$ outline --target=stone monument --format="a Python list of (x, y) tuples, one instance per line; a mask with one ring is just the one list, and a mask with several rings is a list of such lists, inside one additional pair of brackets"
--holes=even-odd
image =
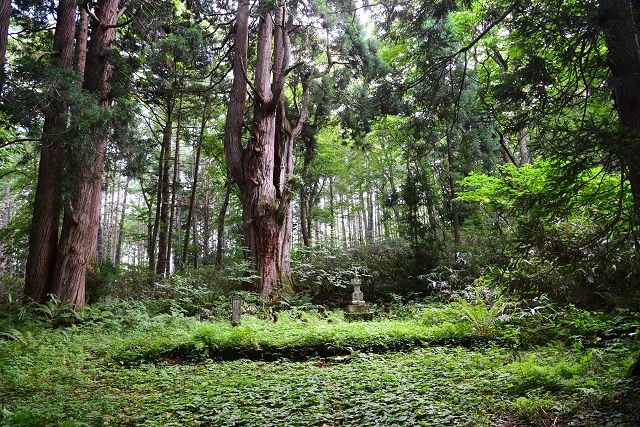
[(357, 275), (351, 280), (351, 284), (354, 289), (352, 295), (352, 299), (351, 304), (347, 306), (347, 312), (344, 317), (349, 320), (361, 319), (365, 319), (369, 318), (369, 306), (364, 300), (363, 294), (361, 290), (362, 281)]
[(241, 316), (242, 298), (234, 295), (231, 299), (231, 306), (232, 310), (231, 315), (231, 323), (234, 327), (240, 325), (241, 321)]

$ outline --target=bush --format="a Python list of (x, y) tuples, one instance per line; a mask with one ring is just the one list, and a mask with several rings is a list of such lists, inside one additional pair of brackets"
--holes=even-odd
[(433, 289), (419, 277), (429, 273), (434, 265), (417, 262), (407, 241), (396, 240), (357, 246), (346, 249), (342, 248), (309, 250), (299, 248), (294, 254), (292, 265), (294, 288), (297, 293), (308, 294), (314, 303), (335, 306), (343, 306), (349, 302), (352, 290), (350, 282), (356, 273), (363, 277), (363, 289), (365, 300), (373, 302), (389, 302), (389, 295), (394, 294), (406, 297), (410, 295), (418, 296), (434, 294)]

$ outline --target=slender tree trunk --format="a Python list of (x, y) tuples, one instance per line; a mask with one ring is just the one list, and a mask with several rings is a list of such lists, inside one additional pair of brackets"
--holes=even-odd
[(447, 155), (449, 170), (449, 185), (451, 213), (454, 242), (456, 246), (461, 243), (461, 239), (459, 227), (459, 212), (456, 199), (456, 186), (454, 170), (454, 163), (453, 146), (450, 133), (448, 132), (446, 137), (447, 141)]
[[(4, 228), (8, 226), (10, 222), (11, 212), (11, 186), (7, 184), (4, 190), (4, 200), (2, 208), (2, 212), (0, 214), (0, 228)], [(0, 273), (4, 273), (8, 271), (9, 262), (5, 258), (4, 247), (0, 244)]]
[[(84, 76), (86, 65), (87, 44), (88, 38), (88, 33), (89, 17), (85, 8), (81, 5), (79, 5), (80, 15), (80, 19), (78, 23), (78, 28), (77, 30), (75, 52), (76, 57), (75, 62), (75, 70), (82, 76)], [(80, 82), (80, 86), (82, 86), (82, 79)]]
[(158, 163), (158, 177), (156, 191), (156, 202), (154, 220), (152, 227), (151, 226), (152, 231), (150, 237), (148, 248), (149, 268), (152, 272), (156, 272), (156, 247), (158, 234), (160, 226), (160, 217), (162, 198), (162, 186), (164, 169), (165, 145), (164, 142), (161, 147)]
[(174, 222), (177, 188), (179, 169), (179, 163), (180, 137), (182, 122), (183, 93), (181, 93), (178, 110), (177, 125), (174, 156), (173, 169), (172, 192), (171, 197), (170, 218), (168, 226), (168, 236), (167, 259), (165, 273), (168, 277), (170, 273), (171, 255), (172, 253)]
[(305, 247), (311, 247), (307, 214), (307, 205), (306, 188), (303, 182), (300, 191), (300, 224), (301, 232), (303, 243)]
[(116, 233), (118, 213), (119, 213), (120, 193), (120, 177), (117, 175), (118, 171), (114, 167), (113, 176), (113, 187), (111, 195), (111, 200), (109, 212), (108, 233), (108, 250), (109, 258), (112, 263), (115, 262), (115, 248), (117, 237)]
[(118, 238), (116, 251), (115, 262), (120, 264), (122, 257), (122, 249), (124, 237), (124, 226), (126, 210), (126, 205), (130, 180), (130, 179), (128, 176), (125, 184), (123, 200), (121, 211), (119, 226)]
[(225, 220), (226, 212), (228, 208), (231, 191), (231, 184), (232, 183), (228, 182), (225, 187), (226, 187), (224, 199), (219, 211), (217, 219), (217, 232), (216, 253), (216, 257), (215, 264), (218, 269), (222, 266), (225, 235)]
[[(104, 134), (96, 137), (94, 146), (90, 148), (93, 153), (93, 161), (79, 167), (76, 173), (79, 180), (69, 207), (65, 211), (65, 215), (60, 240), (52, 291), (61, 301), (71, 303), (78, 309), (83, 308), (85, 297), (85, 278), (91, 262), (95, 257), (96, 238), (99, 225), (101, 180), (104, 162), (104, 153), (108, 139)], [(106, 108), (109, 103), (110, 82), (112, 73), (111, 51), (115, 38), (115, 26), (118, 14), (118, 0), (99, 0), (96, 7), (96, 15), (101, 23), (93, 22), (91, 39), (87, 57), (87, 66), (83, 88), (98, 97), (100, 108)]]
[(169, 181), (171, 146), (171, 140), (173, 132), (173, 118), (174, 98), (172, 94), (167, 103), (167, 115), (165, 125), (163, 132), (163, 144), (162, 171), (161, 190), (160, 199), (161, 197), (158, 236), (158, 253), (156, 269), (156, 274), (164, 275), (166, 270), (166, 265), (168, 262), (168, 242), (170, 191)]
[(197, 222), (194, 214), (194, 217), (192, 223), (192, 238), (193, 260), (193, 264), (195, 269), (199, 269), (199, 256), (198, 237), (198, 233)]
[(520, 155), (520, 165), (528, 164), (532, 164), (532, 160), (530, 156), (528, 147), (527, 142), (527, 132), (524, 126), (518, 130), (518, 139)]
[(194, 179), (192, 185), (186, 224), (184, 242), (181, 265), (181, 269), (186, 265), (189, 249), (189, 237), (193, 216), (194, 207), (196, 196), (200, 165), (201, 151), (206, 126), (209, 115), (208, 111), (208, 102), (205, 102), (203, 110), (203, 115), (201, 121), (200, 132), (197, 143), (194, 167)]
[(209, 263), (210, 253), (210, 214), (211, 196), (210, 192), (209, 179), (205, 177), (203, 190), (204, 192), (203, 219), (203, 257), (204, 263)]
[(347, 246), (348, 236), (346, 228), (345, 219), (345, 204), (343, 196), (339, 193), (340, 208), (341, 224), (342, 238), (343, 246), (346, 250)]
[[(44, 301), (50, 291), (56, 259), (59, 222), (59, 186), (61, 172), (60, 168), (63, 158), (65, 133), (67, 129), (67, 107), (65, 101), (54, 95), (45, 116), (39, 167), (29, 243), (29, 252), (26, 267), (24, 292), (26, 296), (40, 302)], [(55, 57), (58, 67), (69, 68), (73, 66), (73, 59), (76, 11), (77, 5), (75, 0), (60, 0), (58, 7), (56, 27), (54, 38), (54, 51), (59, 52)]]
[(334, 246), (336, 242), (335, 228), (335, 210), (334, 201), (333, 182), (333, 178), (329, 176), (329, 196), (330, 218), (330, 226), (331, 246)]

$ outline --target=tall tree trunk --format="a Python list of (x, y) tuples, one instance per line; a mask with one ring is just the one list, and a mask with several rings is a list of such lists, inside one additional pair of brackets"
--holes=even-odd
[[(640, 252), (640, 41), (640, 29), (638, 24), (640, 20), (640, 2), (631, 0), (602, 0), (601, 5), (601, 22), (606, 44), (608, 48), (608, 61), (612, 77), (609, 83), (612, 87), (618, 116), (621, 134), (625, 140), (622, 149), (619, 154), (627, 170), (627, 174), (631, 189), (633, 204), (631, 219), (632, 234), (634, 239), (636, 252)], [(630, 373), (637, 378), (640, 377), (640, 354)]]
[(209, 179), (205, 178), (203, 190), (204, 192), (203, 219), (203, 258), (205, 263), (209, 263), (210, 253), (210, 213), (211, 197), (209, 183)]
[(459, 227), (459, 212), (456, 199), (456, 186), (454, 168), (454, 160), (452, 139), (449, 131), (447, 133), (446, 137), (447, 143), (447, 155), (449, 170), (449, 192), (453, 233), (454, 241), (455, 245), (459, 245), (461, 243), (461, 239)]
[(306, 188), (304, 183), (302, 183), (300, 191), (300, 223), (301, 233), (303, 241), (304, 246), (308, 248), (311, 244), (310, 240), (308, 223), (307, 216), (307, 203)]
[(203, 110), (203, 115), (201, 119), (200, 133), (197, 141), (196, 154), (194, 165), (194, 178), (189, 202), (189, 206), (186, 223), (182, 259), (180, 268), (182, 268), (186, 265), (189, 249), (189, 240), (194, 208), (195, 200), (197, 192), (197, 188), (200, 165), (201, 151), (206, 126), (209, 115), (208, 111), (208, 102), (205, 102)]
[(197, 222), (194, 214), (194, 217), (192, 223), (192, 238), (193, 260), (193, 265), (195, 269), (198, 269), (199, 265), (199, 258), (198, 237), (198, 233)]
[(148, 258), (150, 271), (155, 272), (156, 270), (156, 249), (158, 233), (160, 225), (160, 217), (162, 198), (162, 188), (164, 165), (163, 161), (165, 154), (165, 145), (163, 142), (158, 161), (158, 177), (156, 189), (156, 202), (154, 220), (151, 228), (151, 232), (148, 247)]
[(300, 133), (306, 114), (306, 104), (302, 109), (299, 122), (292, 131), (283, 115), (283, 93), (286, 81), (290, 52), (288, 29), (284, 22), (284, 5), (278, 5), (274, 13), (266, 0), (260, 0), (260, 13), (253, 93), (254, 104), (253, 124), (247, 148), (243, 149), (241, 141), (246, 95), (246, 77), (248, 26), (248, 1), (242, 0), (238, 4), (234, 66), (234, 80), (225, 127), (225, 153), (231, 175), (240, 188), (241, 194), (244, 228), (244, 244), (248, 249), (247, 256), (260, 278), (256, 285), (262, 297), (268, 299), (289, 276), (286, 262), (288, 249), (279, 245), (290, 245), (291, 216), (290, 211), (290, 174), (293, 168), (288, 162), (293, 142)]
[(0, 93), (1, 93), (4, 82), (6, 55), (11, 12), (11, 0), (0, 0)]
[[(77, 183), (70, 206), (66, 208), (59, 245), (53, 282), (52, 291), (61, 301), (71, 303), (78, 309), (83, 308), (85, 297), (85, 280), (88, 268), (95, 255), (96, 238), (99, 224), (101, 179), (103, 171), (105, 149), (108, 140), (105, 134), (99, 134), (95, 139), (94, 147), (88, 147), (93, 153), (93, 161), (79, 166), (76, 172)], [(109, 105), (110, 83), (112, 72), (111, 51), (115, 38), (115, 26), (118, 15), (118, 0), (98, 0), (95, 13), (100, 22), (93, 22), (83, 89), (97, 97), (100, 108), (105, 108)]]
[(167, 258), (165, 273), (168, 277), (170, 273), (170, 269), (173, 240), (174, 221), (178, 178), (179, 170), (179, 163), (180, 137), (182, 122), (182, 117), (183, 95), (181, 92), (178, 110), (177, 125), (174, 156), (173, 169), (172, 191), (171, 198), (170, 217), (168, 227), (168, 235)]
[(329, 176), (329, 196), (330, 218), (330, 226), (331, 246), (335, 245), (336, 241), (335, 224), (335, 214), (334, 199), (333, 182), (333, 178)]
[[(80, 14), (80, 18), (77, 31), (75, 53), (76, 56), (75, 61), (75, 69), (82, 77), (85, 71), (86, 65), (87, 44), (88, 38), (88, 33), (89, 17), (85, 8), (81, 5), (79, 5)], [(82, 86), (82, 79), (79, 84)]]
[(528, 147), (527, 142), (527, 133), (526, 129), (523, 125), (518, 131), (518, 140), (520, 155), (520, 165), (531, 164), (532, 160), (530, 156)]
[(167, 253), (168, 247), (169, 212), (170, 196), (169, 178), (171, 149), (171, 140), (173, 132), (173, 119), (174, 97), (170, 94), (167, 104), (167, 113), (165, 125), (163, 132), (163, 156), (161, 160), (162, 166), (162, 173), (160, 199), (160, 211), (158, 229), (158, 252), (156, 270), (156, 274), (164, 275), (168, 261)]
[[(56, 259), (59, 219), (59, 185), (64, 148), (64, 139), (67, 128), (67, 107), (65, 101), (54, 95), (45, 115), (39, 167), (29, 243), (29, 251), (26, 268), (24, 293), (28, 297), (40, 302), (44, 301), (50, 290)], [(54, 51), (58, 52), (55, 57), (58, 66), (64, 68), (73, 67), (75, 24), (77, 4), (75, 0), (61, 0), (58, 6), (57, 19), (54, 40)]]
[(227, 182), (225, 186), (226, 187), (223, 202), (220, 208), (217, 219), (217, 231), (216, 254), (215, 264), (218, 269), (222, 266), (225, 234), (225, 218), (229, 203), (230, 196), (231, 192), (231, 183)]
[(111, 196), (111, 201), (109, 210), (108, 233), (108, 257), (112, 263), (115, 262), (115, 248), (117, 236), (116, 237), (117, 220), (119, 211), (120, 195), (120, 177), (117, 175), (118, 171), (114, 166), (113, 177), (113, 186)]
[(121, 262), (122, 254), (122, 249), (124, 237), (124, 225), (126, 210), (126, 205), (130, 180), (131, 178), (127, 177), (125, 185), (119, 225), (118, 237), (116, 251), (115, 260), (116, 264)]

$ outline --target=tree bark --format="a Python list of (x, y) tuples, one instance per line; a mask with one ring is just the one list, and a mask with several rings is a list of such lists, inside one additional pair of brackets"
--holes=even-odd
[(302, 109), (298, 123), (292, 131), (284, 115), (283, 95), (290, 54), (290, 45), (287, 26), (284, 21), (285, 5), (278, 5), (274, 13), (267, 1), (260, 1), (259, 7), (260, 13), (253, 89), (253, 124), (247, 146), (244, 150), (241, 141), (246, 91), (246, 77), (248, 26), (248, 1), (242, 0), (238, 4), (234, 66), (234, 80), (225, 129), (225, 153), (231, 176), (240, 188), (244, 227), (244, 244), (247, 249), (247, 256), (260, 278), (255, 285), (264, 299), (270, 299), (283, 283), (289, 280), (288, 256), (291, 242), (291, 174), (293, 170), (292, 153), (293, 142), (299, 135), (306, 116), (306, 102)]
[[(66, 208), (60, 240), (53, 282), (52, 291), (61, 301), (73, 304), (76, 309), (82, 309), (85, 301), (85, 280), (88, 268), (95, 257), (96, 238), (99, 225), (101, 181), (104, 162), (104, 153), (107, 143), (107, 136), (102, 133), (95, 136), (95, 144), (89, 148), (93, 155), (93, 161), (88, 164), (79, 165), (75, 173), (78, 180), (70, 206)], [(109, 105), (110, 83), (112, 72), (111, 51), (115, 38), (115, 26), (118, 15), (118, 0), (98, 0), (95, 13), (100, 22), (92, 22), (92, 30), (87, 59), (87, 66), (83, 89), (97, 96), (100, 108), (105, 108)]]
[(0, 88), (2, 88), (4, 81), (4, 77), (6, 58), (6, 52), (7, 48), (9, 27), (10, 23), (11, 9), (11, 0), (0, 0)]
[[(64, 147), (64, 139), (67, 128), (67, 107), (65, 101), (54, 95), (46, 112), (40, 154), (40, 159), (29, 243), (29, 251), (26, 268), (24, 293), (27, 297), (40, 302), (45, 300), (50, 290), (55, 265), (59, 223), (59, 185)], [(56, 26), (54, 38), (54, 51), (59, 52), (54, 58), (59, 67), (68, 68), (73, 67), (73, 61), (76, 9), (76, 0), (61, 0), (58, 6)]]
[(158, 250), (156, 270), (156, 274), (164, 275), (168, 261), (168, 250), (169, 206), (170, 190), (169, 181), (171, 145), (171, 140), (173, 132), (173, 118), (174, 98), (172, 94), (167, 101), (167, 113), (165, 125), (163, 132), (163, 155), (161, 159), (162, 167), (162, 178), (159, 183), (161, 188), (160, 195), (160, 212), (157, 231), (158, 239)]
[(524, 126), (518, 130), (518, 140), (520, 155), (520, 165), (531, 164), (533, 163), (530, 155), (527, 143), (527, 132)]
[(218, 269), (222, 266), (224, 246), (225, 232), (225, 220), (226, 212), (228, 208), (231, 191), (231, 183), (229, 182), (224, 186), (226, 187), (224, 199), (219, 211), (217, 219), (217, 231), (216, 254), (215, 264)]
[(182, 118), (183, 94), (181, 93), (178, 111), (176, 136), (175, 141), (175, 146), (173, 168), (173, 173), (170, 209), (170, 217), (168, 227), (167, 258), (165, 272), (167, 276), (170, 274), (170, 269), (173, 240), (174, 221), (177, 189), (179, 164), (180, 136), (182, 124)]
[[(80, 19), (78, 25), (76, 40), (76, 50), (75, 69), (82, 77), (85, 71), (86, 65), (87, 44), (88, 38), (88, 33), (89, 17), (85, 8), (81, 5), (79, 5), (80, 15)], [(82, 80), (79, 84), (82, 85)]]
[(211, 197), (209, 184), (209, 180), (205, 178), (203, 188), (204, 194), (203, 217), (203, 258), (205, 263), (209, 263), (210, 257), (210, 213)]
[(459, 225), (459, 212), (456, 200), (456, 185), (454, 169), (454, 163), (453, 146), (450, 133), (448, 131), (446, 136), (447, 144), (447, 155), (449, 170), (449, 185), (452, 227), (455, 246), (461, 244), (461, 239)]
[(187, 217), (182, 257), (180, 269), (185, 268), (189, 251), (189, 241), (191, 226), (193, 218), (194, 205), (196, 196), (200, 165), (201, 151), (204, 135), (209, 114), (208, 111), (208, 102), (205, 102), (203, 110), (203, 115), (201, 121), (200, 133), (197, 141), (196, 154), (194, 165), (194, 177), (189, 203), (189, 207)]
[(122, 249), (124, 237), (124, 225), (126, 210), (126, 205), (130, 180), (131, 178), (127, 177), (125, 185), (119, 225), (118, 237), (116, 250), (115, 254), (115, 262), (120, 264), (122, 256)]
[[(615, 108), (618, 113), (620, 132), (624, 140), (619, 154), (626, 169), (631, 189), (633, 204), (633, 211), (631, 215), (631, 229), (635, 244), (636, 252), (640, 252), (640, 41), (640, 29), (638, 25), (640, 21), (640, 2), (636, 0), (603, 0), (601, 4), (601, 14), (602, 30), (605, 36), (605, 42), (608, 48), (608, 61), (611, 73), (611, 77), (609, 83), (612, 87), (615, 101)], [(630, 373), (637, 378), (640, 376), (640, 354)]]

